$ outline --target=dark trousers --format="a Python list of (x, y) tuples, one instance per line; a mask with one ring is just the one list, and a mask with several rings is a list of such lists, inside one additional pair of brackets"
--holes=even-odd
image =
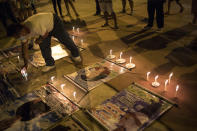
[(58, 6), (60, 15), (62, 16), (62, 11), (61, 4), (61, 0), (52, 0), (54, 10), (56, 14), (58, 14), (57, 11), (57, 4)]
[(0, 5), (0, 19), (2, 22), (2, 23), (7, 30), (8, 25), (7, 24), (7, 19), (10, 19), (13, 23), (17, 23), (17, 20), (13, 13), (10, 5), (9, 2), (1, 2)]
[(51, 31), (47, 37), (48, 38), (45, 38), (41, 44), (39, 44), (41, 51), (43, 57), (47, 66), (51, 66), (54, 65), (55, 62), (52, 56), (51, 47), (51, 38), (52, 36), (56, 38), (70, 51), (72, 56), (75, 57), (79, 56), (79, 51), (77, 47), (72, 40), (69, 35), (65, 30), (63, 24), (63, 23), (57, 15), (54, 15), (54, 27), (52, 31)]
[(152, 26), (151, 27), (153, 26), (155, 11), (156, 12), (156, 16), (157, 24), (158, 28), (163, 28), (164, 26), (164, 17), (163, 4), (163, 0), (148, 0), (148, 26)]
[(100, 8), (99, 1), (97, 0), (95, 0), (96, 4), (96, 14), (100, 14), (101, 10)]

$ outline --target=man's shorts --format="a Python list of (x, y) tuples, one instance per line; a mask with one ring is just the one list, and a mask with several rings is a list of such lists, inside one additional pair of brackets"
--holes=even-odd
[(99, 0), (99, 4), (101, 9), (101, 11), (106, 12), (108, 12), (110, 14), (115, 11), (113, 11), (112, 0)]

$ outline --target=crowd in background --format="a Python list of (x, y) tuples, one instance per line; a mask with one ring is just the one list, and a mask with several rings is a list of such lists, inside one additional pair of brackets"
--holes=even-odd
[[(13, 23), (22, 22), (30, 16), (37, 13), (35, 3), (41, 1), (39, 0), (0, 0), (0, 20), (6, 30), (8, 26), (8, 20), (9, 20)], [(145, 25), (145, 29), (149, 29), (153, 26), (154, 16), (156, 13), (156, 19), (158, 27), (158, 29), (162, 29), (164, 25), (164, 10), (163, 5), (166, 0), (147, 0), (148, 21), (148, 23), (146, 27)], [(102, 11), (103, 12), (106, 23), (102, 26), (107, 26), (108, 24), (108, 19), (111, 15), (114, 20), (114, 28), (118, 28), (116, 15), (113, 9), (113, 0), (95, 0), (96, 6), (96, 13), (93, 15), (100, 15)], [(70, 8), (72, 9), (76, 17), (79, 17), (79, 12), (78, 14), (77, 10), (74, 5), (75, 0), (63, 0), (64, 3), (66, 8), (67, 13), (66, 16), (72, 17), (70, 12)], [(58, 15), (63, 18), (64, 17), (62, 13), (61, 0), (50, 0), (48, 1), (52, 1), (54, 12)], [(126, 13), (126, 3), (128, 2), (130, 9), (129, 14), (132, 15), (133, 13), (134, 5), (134, 1), (132, 0), (121, 0), (122, 2), (122, 13)], [(180, 0), (167, 0), (167, 10), (165, 14), (170, 14), (171, 4), (172, 1), (175, 1), (180, 8), (180, 12), (182, 13), (184, 9), (183, 5), (181, 4)], [(192, 23), (196, 25), (197, 17), (197, 0), (192, 0), (192, 10), (193, 18)]]

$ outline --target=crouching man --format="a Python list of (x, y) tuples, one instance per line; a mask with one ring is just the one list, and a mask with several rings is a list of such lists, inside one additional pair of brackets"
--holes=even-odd
[(52, 36), (58, 39), (71, 53), (71, 59), (76, 63), (81, 63), (82, 61), (81, 57), (80, 56), (79, 51), (77, 47), (69, 36), (69, 35), (65, 30), (63, 26), (63, 23), (58, 16), (52, 13), (39, 13), (30, 17), (25, 21), (21, 24), (17, 24), (9, 26), (9, 36), (13, 36), (16, 38), (21, 40), (22, 46), (22, 53), (24, 60), (24, 67), (27, 68), (28, 66), (28, 41), (32, 38), (36, 38), (36, 43), (38, 43), (40, 47), (41, 52), (46, 64), (46, 66), (41, 71), (46, 72), (55, 68), (55, 62), (52, 56), (51, 47), (51, 38)]

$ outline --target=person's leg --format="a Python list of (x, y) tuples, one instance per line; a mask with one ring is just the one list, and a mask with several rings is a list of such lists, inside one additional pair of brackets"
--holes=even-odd
[(65, 45), (66, 48), (70, 51), (72, 56), (74, 57), (78, 57), (79, 55), (79, 51), (77, 47), (70, 37), (68, 33), (66, 31), (63, 25), (63, 23), (59, 18), (58, 16), (54, 16), (54, 28), (52, 32), (52, 36), (53, 36), (59, 40), (63, 45)]
[(96, 4), (96, 11), (95, 15), (100, 15), (101, 11), (100, 7), (99, 2), (98, 0), (95, 0)]
[(31, 5), (34, 15), (35, 13), (36, 15), (37, 11), (33, 2), (32, 1)]
[(57, 2), (59, 10), (60, 16), (63, 17), (62, 12), (61, 4), (61, 0), (57, 0)]
[(157, 24), (158, 28), (163, 28), (164, 26), (164, 17), (163, 4), (162, 0), (159, 0), (156, 5), (156, 16)]
[(112, 12), (112, 17), (114, 20), (114, 28), (117, 29), (118, 29), (117, 20), (115, 12)]
[(12, 11), (11, 5), (7, 2), (6, 1), (6, 6), (7, 12), (6, 10), (7, 14), (7, 17), (11, 20), (12, 20), (13, 23), (17, 23), (17, 20)]
[(170, 12), (171, 4), (172, 0), (168, 0), (168, 5), (166, 14), (170, 14)]
[(69, 1), (69, 3), (74, 12), (77, 17), (80, 15), (78, 14), (72, 1), (70, 0)]
[(104, 12), (105, 24), (101, 26), (103, 27), (110, 25), (108, 23), (108, 19), (109, 15), (107, 11)]
[(155, 4), (152, 2), (148, 2), (148, 25), (146, 26), (152, 27), (153, 25), (154, 18), (155, 10)]
[(58, 15), (56, 5), (56, 0), (52, 0), (53, 7), (56, 15), (57, 13)]
[(176, 2), (180, 7), (180, 13), (182, 13), (184, 9), (182, 5), (179, 0), (176, 0)]
[(43, 40), (41, 44), (39, 44), (41, 52), (46, 64), (46, 66), (52, 66), (56, 63), (55, 62), (52, 56), (51, 45), (51, 35), (48, 36), (48, 37)]
[(122, 13), (125, 13), (126, 11), (126, 0), (122, 0)]
[(197, 14), (193, 14), (193, 17), (192, 24), (196, 24), (197, 18)]
[(134, 4), (133, 0), (128, 0), (129, 2), (130, 7), (131, 11), (131, 16), (133, 13)]
[(69, 8), (69, 4), (68, 6), (69, 2), (68, 4), (69, 0), (64, 0), (67, 12), (67, 16), (71, 16)]

